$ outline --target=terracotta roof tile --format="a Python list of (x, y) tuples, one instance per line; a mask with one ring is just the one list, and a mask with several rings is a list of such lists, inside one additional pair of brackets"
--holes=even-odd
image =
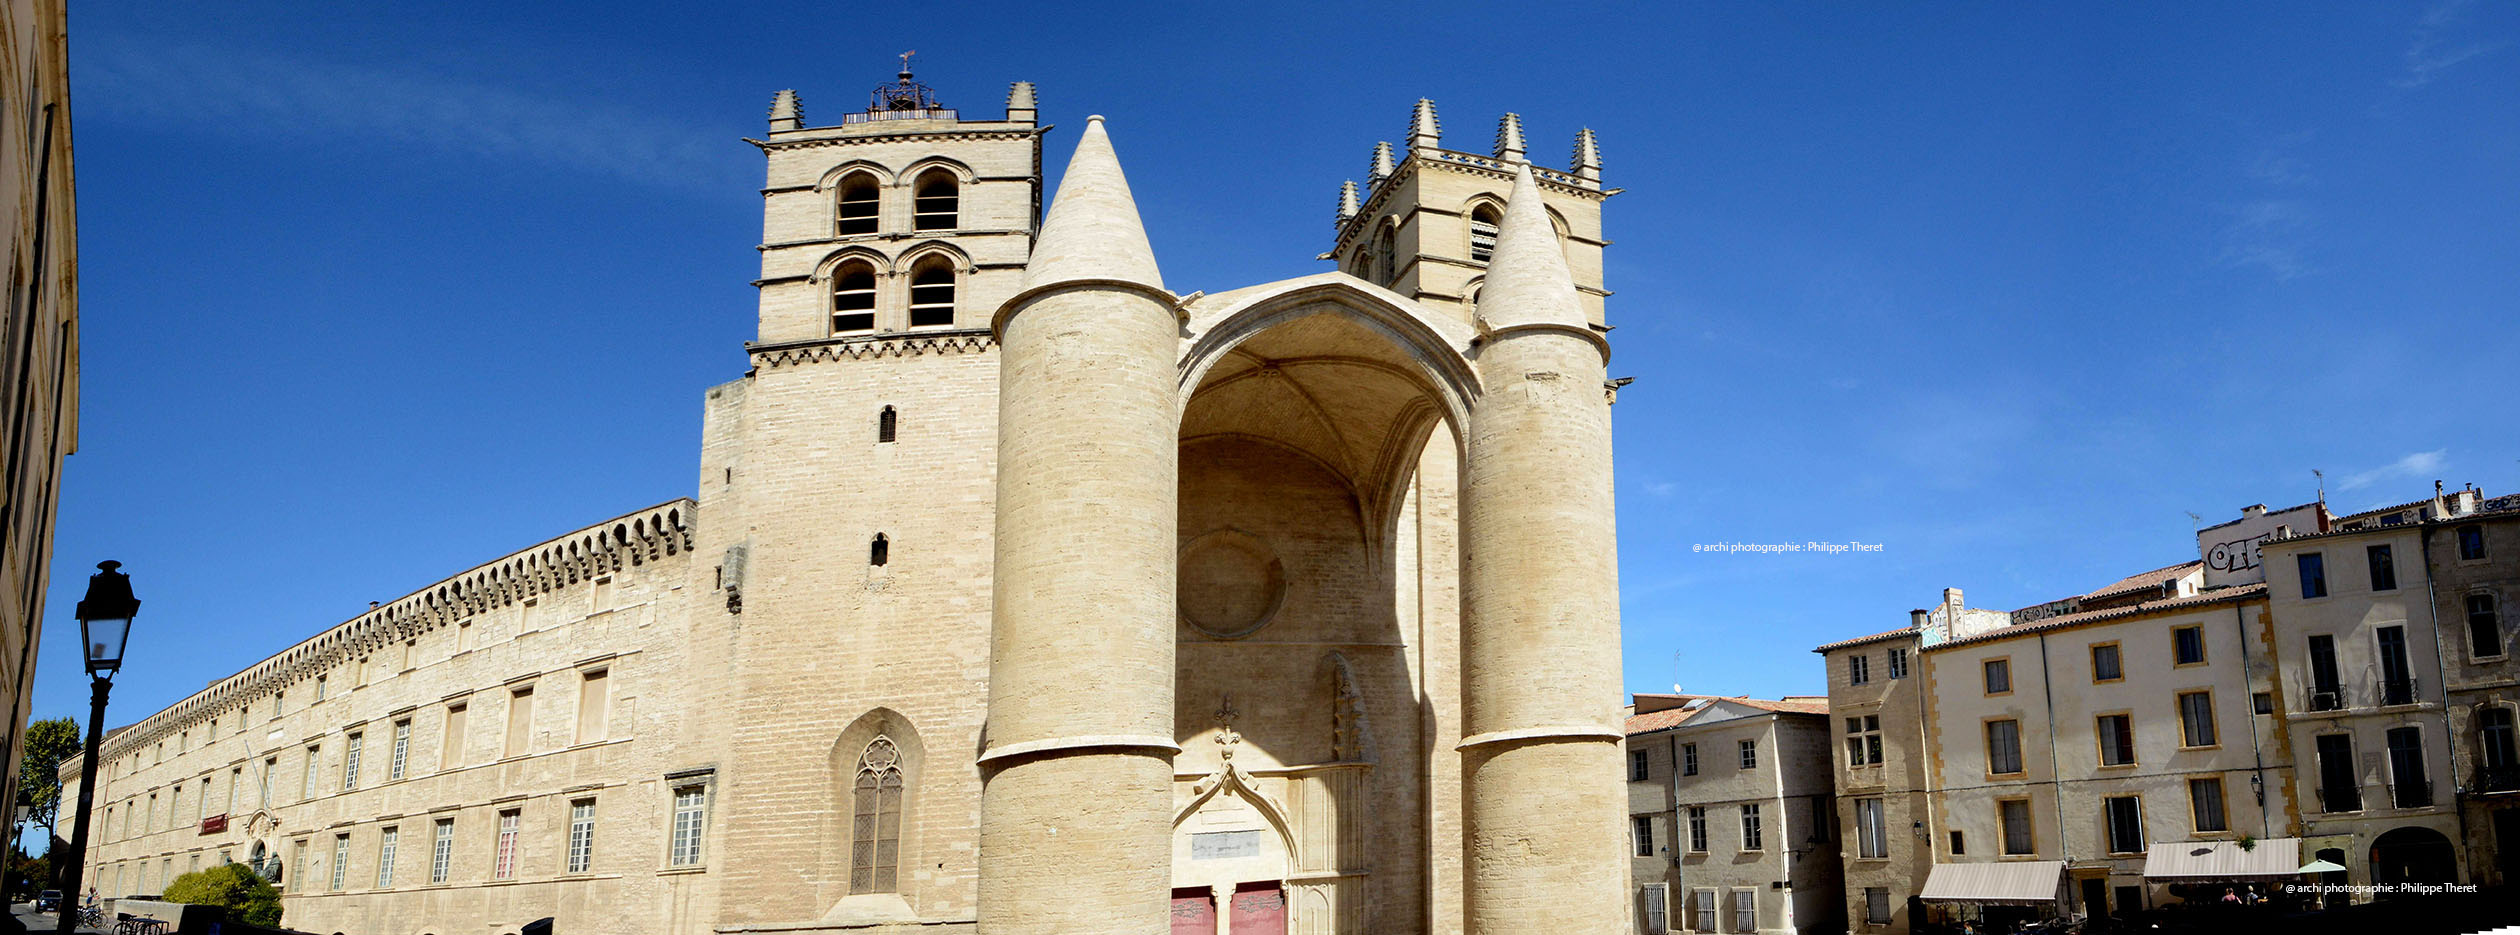
[(1816, 653), (1824, 653), (1838, 649), (1905, 636), (1913, 636), (1916, 632), (1913, 627), (1903, 627), (1893, 630), (1821, 645), (1812, 651)]
[(2144, 589), (2157, 589), (2164, 583), (2184, 576), (2193, 571), (2201, 570), (2204, 564), (2197, 559), (2129, 576), (2118, 581), (2080, 596), (2082, 600), (2092, 600)]

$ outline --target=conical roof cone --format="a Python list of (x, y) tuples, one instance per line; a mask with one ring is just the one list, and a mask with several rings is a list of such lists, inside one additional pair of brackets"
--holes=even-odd
[(1162, 289), (1160, 273), (1124, 175), (1099, 115), (1090, 117), (1061, 181), (1025, 269), (1024, 288), (1028, 289), (1056, 282), (1082, 280), (1119, 280)]
[(1479, 297), (1478, 315), (1491, 330), (1538, 323), (1582, 328), (1588, 326), (1560, 242), (1528, 164), (1520, 165), (1499, 226), (1497, 241)]

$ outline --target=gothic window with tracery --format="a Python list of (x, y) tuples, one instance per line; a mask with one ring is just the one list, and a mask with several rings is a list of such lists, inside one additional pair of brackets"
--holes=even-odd
[(898, 749), (888, 737), (880, 736), (871, 741), (859, 760), (854, 783), (854, 821), (851, 893), (894, 892), (897, 886), (899, 824), (904, 781)]
[(1373, 246), (1372, 256), (1373, 280), (1378, 284), (1389, 286), (1396, 279), (1396, 238), (1392, 228), (1386, 224), (1377, 234)]

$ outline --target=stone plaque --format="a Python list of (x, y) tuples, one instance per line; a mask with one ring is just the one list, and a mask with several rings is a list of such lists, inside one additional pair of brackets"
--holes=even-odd
[(1191, 836), (1192, 860), (1226, 859), (1257, 856), (1261, 849), (1260, 831), (1254, 830), (1195, 833)]

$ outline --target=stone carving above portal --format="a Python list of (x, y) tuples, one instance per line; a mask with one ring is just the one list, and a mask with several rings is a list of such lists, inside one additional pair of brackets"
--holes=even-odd
[(1268, 625), (1283, 604), (1288, 587), (1282, 562), (1267, 541), (1256, 535), (1229, 527), (1202, 534), (1183, 546), (1178, 561), (1177, 606), (1180, 619), (1202, 633), (1222, 640), (1245, 637)]

